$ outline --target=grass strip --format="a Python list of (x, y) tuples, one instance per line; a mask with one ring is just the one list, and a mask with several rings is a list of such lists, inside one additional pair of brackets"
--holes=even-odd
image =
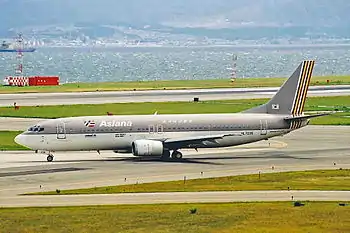
[[(179, 204), (145, 205), (98, 206), (78, 207), (32, 208), (6, 208), (0, 209), (0, 227), (2, 232), (78, 232), (143, 232), (166, 232), (170, 233), (175, 232), (202, 233), (213, 232), (242, 232), (246, 233), (255, 232), (290, 232), (297, 233), (307, 232), (312, 233), (327, 232), (348, 232), (350, 228), (350, 207), (343, 207), (334, 202), (306, 202), (304, 207), (295, 207), (289, 202), (275, 202), (273, 203), (242, 203), (214, 204)], [(198, 211), (194, 214), (189, 213), (192, 209)]]
[(321, 170), (307, 171), (285, 172), (246, 175), (232, 176), (213, 178), (207, 178), (186, 180), (174, 181), (124, 185), (70, 190), (61, 190), (58, 194), (57, 191), (31, 193), (25, 195), (55, 195), (92, 194), (132, 193), (175, 192), (188, 192), (211, 191), (236, 191), (275, 190), (288, 190), (288, 186), (290, 190), (337, 190), (350, 191), (350, 169), (339, 169), (337, 170)]
[[(63, 84), (58, 86), (34, 86), (22, 87), (0, 86), (0, 93), (37, 93), (74, 92), (83, 92), (106, 91), (142, 90), (185, 89), (221, 88), (237, 88), (260, 87), (280, 87), (287, 78), (239, 78), (233, 82), (229, 79), (192, 80), (147, 81), (117, 82), (80, 83)], [(318, 77), (313, 77), (310, 84), (311, 86), (318, 85), (345, 85), (350, 84), (350, 76), (322, 76)]]
[[(216, 101), (192, 102), (157, 102), (133, 103), (92, 104), (70, 105), (42, 106), (22, 106), (18, 111), (11, 107), (0, 107), (0, 116), (5, 117), (23, 117), (52, 118), (97, 115), (107, 115), (107, 111), (117, 115), (129, 115), (152, 114), (157, 111), (160, 114), (182, 114), (215, 113), (236, 113), (265, 103), (268, 99), (246, 99), (242, 100), (228, 100)], [(305, 111), (328, 111), (339, 110), (344, 112), (330, 116), (313, 119), (310, 123), (321, 125), (350, 125), (350, 96), (332, 96), (330, 97), (309, 97), (305, 105)]]
[(22, 146), (15, 143), (14, 140), (15, 137), (23, 131), (0, 131), (0, 149), (1, 151), (16, 150), (30, 150), (27, 148)]

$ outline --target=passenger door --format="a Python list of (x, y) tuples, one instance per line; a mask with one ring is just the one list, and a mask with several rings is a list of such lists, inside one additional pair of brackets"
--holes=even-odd
[(260, 120), (260, 134), (263, 135), (267, 135), (267, 128), (268, 128), (267, 124), (267, 120)]
[(155, 131), (155, 126), (153, 125), (149, 125), (148, 130), (149, 128), (149, 134), (153, 134)]
[(157, 132), (158, 134), (162, 134), (163, 132), (163, 125), (157, 125)]
[(57, 125), (57, 139), (66, 139), (66, 134), (65, 123), (63, 122), (59, 122)]

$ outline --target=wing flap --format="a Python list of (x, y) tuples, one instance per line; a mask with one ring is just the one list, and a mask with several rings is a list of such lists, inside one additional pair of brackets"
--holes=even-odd
[(242, 136), (242, 134), (240, 133), (232, 133), (228, 134), (213, 135), (201, 136), (190, 137), (178, 138), (173, 138), (167, 139), (163, 141), (165, 145), (176, 144), (188, 144), (201, 143), (204, 141), (210, 140), (223, 139), (224, 137), (233, 136)]

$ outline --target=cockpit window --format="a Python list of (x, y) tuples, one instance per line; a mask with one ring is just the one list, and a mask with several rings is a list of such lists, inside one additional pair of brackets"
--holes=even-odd
[(31, 132), (39, 132), (44, 131), (44, 127), (41, 127), (36, 125), (34, 126), (29, 128), (28, 131)]

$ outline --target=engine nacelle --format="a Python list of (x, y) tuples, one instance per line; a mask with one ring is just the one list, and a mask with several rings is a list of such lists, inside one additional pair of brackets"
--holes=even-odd
[(149, 140), (137, 140), (132, 143), (132, 152), (134, 156), (161, 156), (163, 153), (163, 143), (159, 141)]

